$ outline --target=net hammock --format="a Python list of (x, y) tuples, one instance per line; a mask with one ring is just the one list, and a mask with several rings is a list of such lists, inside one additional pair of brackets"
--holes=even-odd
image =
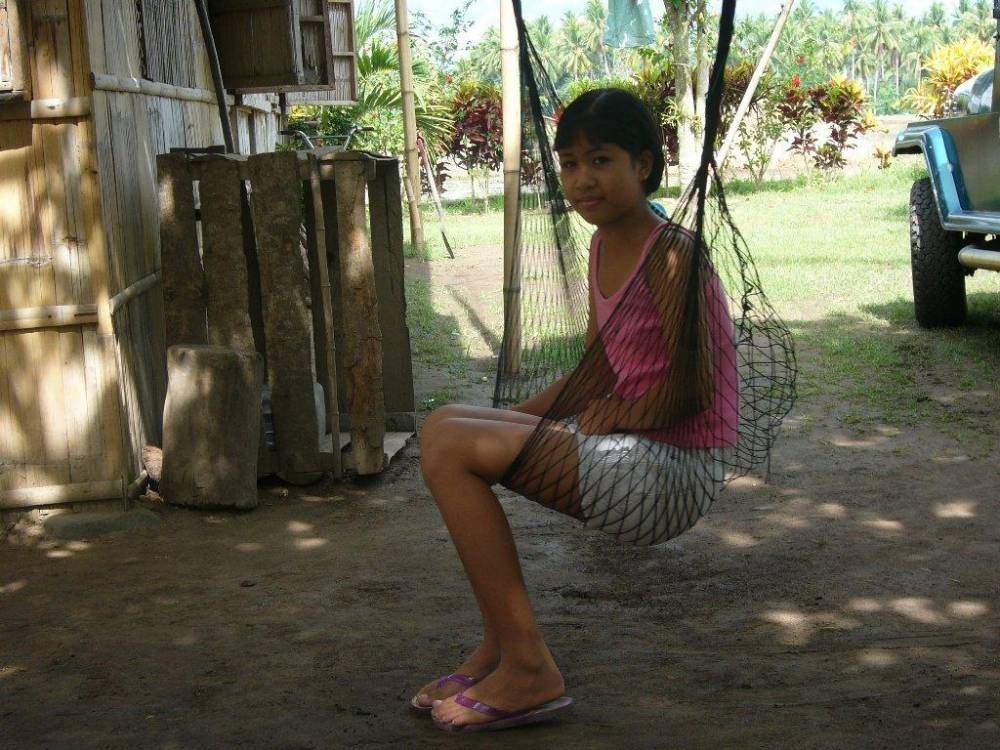
[(567, 382), (500, 482), (537, 503), (571, 516), (625, 543), (643, 546), (661, 544), (695, 525), (731, 480), (762, 468), (794, 399), (796, 367), (791, 335), (766, 298), (751, 255), (728, 210), (713, 151), (719, 130), (724, 70), (732, 38), (735, 0), (723, 0), (718, 47), (708, 91), (701, 162), (695, 178), (667, 220), (653, 231), (636, 271), (613, 297), (617, 302), (590, 346), (585, 345), (590, 300), (591, 256), (597, 252), (592, 230), (572, 209), (562, 188), (552, 147), (553, 124), (563, 108), (524, 23), (521, 0), (513, 0), (520, 50), (522, 119), (518, 233), (505, 292), (504, 333), (493, 400), (494, 408), (510, 408), (569, 373)]

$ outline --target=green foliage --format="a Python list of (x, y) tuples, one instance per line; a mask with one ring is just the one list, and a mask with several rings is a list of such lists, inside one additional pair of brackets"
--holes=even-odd
[[(780, 123), (794, 134), (791, 149), (806, 158), (810, 158), (817, 167), (827, 170), (842, 168), (846, 163), (844, 153), (855, 138), (871, 127), (871, 120), (865, 108), (865, 93), (859, 83), (839, 76), (825, 83), (805, 87), (797, 76), (793, 76), (783, 93), (776, 109)], [(817, 137), (816, 126), (821, 123), (828, 125), (829, 135), (822, 143)]]
[(910, 90), (904, 98), (905, 102), (915, 108), (920, 113), (934, 117), (941, 117), (945, 114), (948, 102), (957, 87), (977, 74), (990, 67), (994, 61), (994, 50), (976, 38), (970, 38), (935, 48), (924, 62), (924, 68), (927, 74), (914, 89)]
[[(292, 107), (288, 126), (319, 138), (346, 134), (352, 126), (369, 127), (372, 131), (358, 134), (351, 147), (401, 155), (404, 149), (402, 118), (402, 96), (399, 79), (399, 64), (395, 38), (395, 18), (393, 4), (387, 0), (370, 0), (358, 4), (355, 20), (356, 41), (358, 48), (358, 104), (349, 107), (313, 106)], [(451, 137), (452, 125), (437, 74), (429, 62), (418, 55), (413, 59), (414, 91), (417, 126), (432, 154), (441, 153)]]

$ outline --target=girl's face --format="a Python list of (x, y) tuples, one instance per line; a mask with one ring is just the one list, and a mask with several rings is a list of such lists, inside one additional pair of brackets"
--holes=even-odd
[(612, 223), (635, 211), (638, 206), (645, 205), (647, 199), (643, 186), (652, 169), (653, 157), (649, 151), (643, 151), (640, 157), (634, 157), (619, 145), (604, 143), (593, 144), (581, 133), (571, 145), (558, 151), (561, 180), (568, 200), (586, 221), (595, 225)]

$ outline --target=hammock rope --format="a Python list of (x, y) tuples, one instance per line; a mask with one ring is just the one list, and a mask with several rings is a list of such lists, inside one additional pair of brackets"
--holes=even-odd
[[(521, 62), (522, 144), (518, 237), (505, 299), (505, 326), (493, 399), (495, 408), (510, 408), (568, 374), (568, 381), (500, 482), (542, 505), (574, 517), (624, 543), (644, 546), (663, 543), (695, 525), (731, 480), (759, 469), (768, 458), (778, 430), (794, 401), (796, 368), (792, 337), (763, 292), (754, 262), (730, 214), (714, 155), (719, 126), (725, 66), (733, 33), (735, 0), (723, 0), (719, 39), (706, 105), (705, 137), (699, 170), (670, 217), (652, 233), (634, 275), (610, 299), (618, 298), (591, 346), (585, 346), (591, 286), (598, 295), (595, 270), (601, 238), (570, 208), (556, 168), (551, 125), (565, 111), (525, 25), (521, 0), (513, 0)], [(541, 208), (534, 200), (541, 187)]]

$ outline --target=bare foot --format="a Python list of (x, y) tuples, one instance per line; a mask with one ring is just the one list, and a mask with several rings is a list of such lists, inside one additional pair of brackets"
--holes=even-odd
[[(499, 650), (495, 643), (483, 643), (462, 663), (452, 672), (470, 676), (478, 680), (483, 678), (495, 669), (499, 661)], [(418, 691), (417, 696), (417, 702), (430, 709), (433, 700), (442, 700), (456, 694), (467, 686), (453, 680), (446, 681), (439, 689), (437, 685), (438, 680), (433, 680)]]
[[(565, 695), (565, 686), (562, 676), (551, 657), (548, 657), (536, 666), (512, 665), (502, 660), (497, 669), (471, 688), (464, 689), (464, 694), (468, 697), (502, 710), (515, 711), (534, 707)], [(435, 701), (432, 714), (436, 721), (453, 724), (457, 726), (491, 721), (494, 717), (458, 704), (453, 696), (440, 701)], [(457, 693), (462, 689), (459, 685), (452, 693)]]

